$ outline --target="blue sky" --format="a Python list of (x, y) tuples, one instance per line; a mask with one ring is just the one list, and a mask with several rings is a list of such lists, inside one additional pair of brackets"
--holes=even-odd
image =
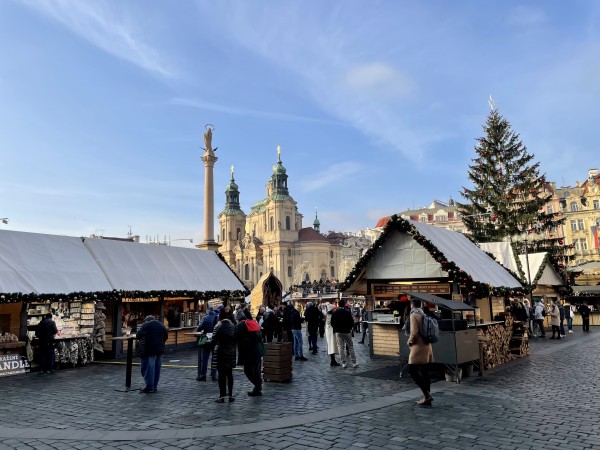
[(317, 206), (322, 230), (352, 231), (373, 226), (379, 217), (439, 200), (457, 199), (467, 181), (467, 167), (474, 154), (474, 144), (489, 111), (488, 98), (492, 94), (500, 111), (511, 123), (550, 180), (562, 185), (585, 179), (588, 169), (600, 166), (596, 145), (600, 90), (600, 3), (592, 1), (483, 2), (477, 1), (252, 1), (127, 1), (12, 0), (0, 2), (0, 216), (11, 219), (3, 228), (55, 234), (125, 236), (129, 229), (140, 236), (169, 237), (178, 245), (190, 245), (177, 239), (203, 240), (203, 195), (202, 134), (206, 123), (215, 124), (213, 145), (218, 147), (215, 171), (215, 212), (221, 211), (232, 163), (244, 211), (263, 197), (280, 144), (292, 194), (304, 216), (304, 226), (311, 226)]

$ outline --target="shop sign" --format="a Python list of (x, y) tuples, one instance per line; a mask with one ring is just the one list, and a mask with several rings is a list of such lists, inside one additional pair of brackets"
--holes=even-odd
[(28, 361), (24, 356), (20, 355), (7, 354), (9, 355), (0, 355), (0, 377), (13, 375), (30, 372), (30, 365)]
[(122, 302), (127, 303), (149, 302), (158, 302), (159, 300), (158, 296), (153, 298), (124, 298), (123, 297)]
[(406, 292), (437, 294), (450, 294), (450, 285), (447, 283), (417, 283), (413, 284), (406, 284), (398, 285), (388, 284), (372, 285), (373, 295), (378, 296), (391, 297)]

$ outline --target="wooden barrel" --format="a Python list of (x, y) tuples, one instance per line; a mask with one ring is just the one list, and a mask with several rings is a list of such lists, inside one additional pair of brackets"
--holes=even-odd
[(286, 342), (282, 342), (280, 343), (265, 343), (265, 355), (263, 361), (263, 379), (266, 381), (278, 381), (283, 382), (292, 380), (292, 343)]

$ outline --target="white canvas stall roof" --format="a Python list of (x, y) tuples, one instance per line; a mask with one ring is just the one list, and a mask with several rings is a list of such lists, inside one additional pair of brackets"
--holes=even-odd
[(471, 276), (474, 281), (478, 281), (496, 287), (521, 288), (521, 284), (499, 264), (487, 255), (478, 247), (461, 233), (411, 220), (417, 231), (428, 239), (451, 261)]
[(227, 291), (244, 290), (243, 286), (227, 265), (219, 257), (214, 251), (148, 244), (144, 244), (98, 239), (85, 239), (84, 245), (91, 253), (105, 275), (113, 289), (128, 291), (132, 290), (147, 291), (160, 290)]
[(547, 254), (545, 251), (540, 253), (534, 253), (526, 255), (519, 255), (520, 262), (526, 277), (527, 277), (527, 259), (529, 259), (529, 266), (531, 279), (532, 283), (541, 270), (542, 272), (537, 282), (537, 285), (555, 286), (559, 286), (563, 285), (562, 279), (552, 266), (546, 262), (545, 264)]
[(416, 228), (418, 232), (429, 240), (451, 261), (468, 274), (472, 276), (473, 280), (496, 287), (521, 288), (521, 284), (500, 265), (461, 233), (430, 225), (414, 221), (409, 221)]
[(512, 247), (509, 242), (489, 242), (487, 243), (478, 243), (479, 247), (484, 251), (493, 255), (498, 263), (510, 270), (517, 275), (519, 272)]
[(0, 234), (0, 292), (7, 293), (67, 294), (77, 292), (89, 292), (108, 291), (112, 289), (106, 278), (92, 257), (83, 244), (82, 238), (2, 230)]

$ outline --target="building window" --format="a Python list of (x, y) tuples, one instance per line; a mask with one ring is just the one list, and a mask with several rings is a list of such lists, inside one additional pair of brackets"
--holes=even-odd
[(584, 224), (584, 219), (578, 219), (578, 230), (583, 230), (585, 229)]
[(289, 216), (286, 216), (286, 230), (290, 230), (291, 228), (291, 220)]
[(274, 229), (274, 218), (272, 217), (270, 217), (270, 231), (273, 231)]
[(586, 240), (585, 238), (580, 240), (580, 244), (581, 250), (588, 250), (587, 239)]
[(321, 281), (325, 281), (327, 278), (327, 274), (325, 270), (322, 270), (320, 279)]
[(330, 251), (330, 259), (333, 259), (334, 257), (334, 252), (332, 251)]
[(443, 215), (436, 215), (435, 217), (435, 221), (438, 222), (443, 222), (447, 221), (447, 216)]
[(241, 229), (239, 228), (237, 228), (236, 235), (236, 239), (239, 240), (241, 239)]
[(331, 266), (330, 269), (330, 276), (332, 279), (335, 278), (335, 270), (334, 266)]
[(244, 278), (245, 280), (249, 280), (250, 278), (250, 273), (249, 264), (246, 264), (244, 270)]
[(420, 218), (420, 222), (425, 223), (427, 222), (427, 217), (425, 216), (421, 216)]
[(579, 240), (575, 239), (573, 242), (574, 246), (574, 250), (577, 251), (581, 250), (580, 249)]
[(221, 240), (225, 240), (225, 228), (222, 228), (221, 239)]
[(547, 208), (547, 214), (553, 214), (553, 207), (552, 205), (548, 205)]
[(288, 249), (288, 257), (291, 257), (292, 255), (292, 250), (290, 249)]
[(287, 275), (290, 279), (292, 276), (292, 267), (290, 266), (289, 265), (287, 271)]
[(570, 223), (571, 231), (576, 231), (577, 229), (577, 224), (576, 220), (570, 220)]
[(593, 200), (593, 207), (595, 210), (600, 209), (600, 200)]
[(573, 212), (577, 212), (579, 210), (578, 205), (576, 202), (571, 202), (570, 205), (570, 211)]

